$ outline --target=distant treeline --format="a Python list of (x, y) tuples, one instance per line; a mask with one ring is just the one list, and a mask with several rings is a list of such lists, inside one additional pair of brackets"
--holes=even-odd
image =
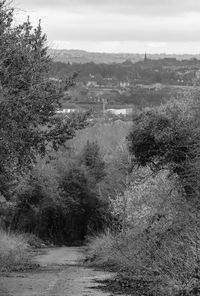
[(127, 81), (131, 83), (140, 84), (158, 83), (180, 85), (193, 85), (196, 78), (196, 73), (200, 68), (200, 61), (196, 59), (179, 61), (174, 58), (167, 58), (158, 60), (153, 60), (147, 59), (146, 61), (142, 61), (134, 63), (128, 60), (123, 63), (103, 64), (96, 64), (92, 62), (83, 64), (73, 63), (53, 62), (52, 66), (51, 73), (53, 77), (62, 77), (69, 76), (73, 73), (78, 73), (78, 81), (85, 82), (92, 80), (94, 80), (100, 85), (105, 83), (104, 79), (108, 78), (112, 78), (113, 83), (120, 81)]
[[(48, 51), (49, 55), (56, 61), (67, 63), (69, 62), (72, 63), (80, 63), (82, 64), (92, 62), (99, 64), (100, 63), (110, 64), (115, 63), (122, 63), (127, 60), (134, 62), (142, 61), (144, 58), (144, 54), (138, 53), (108, 53), (94, 52), (90, 52), (82, 50), (73, 49), (69, 50), (65, 49), (50, 49), (49, 47)], [(172, 59), (176, 58), (177, 60), (181, 60), (200, 59), (200, 55), (198, 54), (169, 54), (161, 53), (159, 54), (147, 54), (149, 59), (155, 60), (168, 59)]]

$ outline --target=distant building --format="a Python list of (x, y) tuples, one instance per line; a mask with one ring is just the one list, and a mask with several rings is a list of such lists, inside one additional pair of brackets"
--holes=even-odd
[(125, 81), (121, 81), (120, 83), (120, 87), (125, 88), (130, 86), (130, 83)]
[(197, 70), (195, 74), (196, 74), (196, 78), (199, 79), (200, 79), (200, 70)]
[(174, 63), (172, 62), (177, 62), (177, 59), (172, 57), (166, 57), (162, 60), (167, 62), (171, 62)]
[(49, 80), (51, 81), (58, 82), (62, 82), (62, 80), (54, 77), (50, 77)]
[(65, 108), (61, 110), (57, 110), (57, 112), (55, 113), (63, 114), (78, 113), (85, 111), (83, 108)]
[(68, 113), (72, 113), (76, 112), (76, 109), (61, 109), (63, 110), (59, 110), (55, 113), (60, 113), (64, 114)]
[(103, 85), (101, 86), (106, 87), (114, 87), (116, 84), (116, 80), (114, 78), (110, 77), (105, 77), (107, 78), (103, 78)]
[(104, 110), (108, 113), (110, 113), (116, 115), (127, 115), (132, 113), (133, 111), (133, 109), (131, 108), (125, 108), (123, 109), (108, 109)]
[(156, 83), (154, 84), (145, 84), (147, 85), (143, 84), (138, 84), (134, 87), (138, 88), (150, 90), (159, 90), (163, 88), (161, 87), (163, 87), (161, 83)]
[(97, 87), (98, 85), (96, 81), (88, 81), (86, 85), (88, 87)]

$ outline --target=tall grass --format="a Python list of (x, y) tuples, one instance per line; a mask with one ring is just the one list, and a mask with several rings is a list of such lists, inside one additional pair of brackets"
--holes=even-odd
[(94, 264), (98, 266), (104, 267), (105, 266), (116, 265), (116, 261), (113, 254), (114, 248), (113, 249), (115, 237), (112, 233), (112, 232), (108, 230), (103, 233), (101, 233), (95, 236), (91, 237), (88, 238), (87, 250), (87, 256), (89, 260), (89, 262), (92, 262), (92, 266)]
[(28, 250), (28, 244), (24, 236), (23, 235), (19, 235), (12, 233), (8, 233), (1, 230), (0, 231), (0, 271), (17, 269), (16, 268), (25, 266), (30, 263), (30, 258)]

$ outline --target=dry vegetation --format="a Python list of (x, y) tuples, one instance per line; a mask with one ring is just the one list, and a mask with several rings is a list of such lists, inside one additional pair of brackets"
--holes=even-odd
[(198, 267), (199, 269), (198, 260), (200, 253), (199, 245), (200, 241), (196, 218), (195, 216), (189, 214), (184, 198), (181, 198), (176, 190), (170, 192), (173, 186), (163, 175), (155, 178), (151, 177), (142, 184), (132, 186), (125, 191), (124, 195), (119, 195), (116, 200), (112, 200), (112, 207), (113, 215), (117, 217), (121, 222), (119, 230), (112, 229), (91, 239), (88, 248), (88, 255), (92, 264), (100, 266), (111, 266), (120, 271), (118, 279), (125, 291), (132, 292), (135, 286), (140, 282), (140, 288), (137, 288), (137, 295), (182, 295), (181, 293), (191, 292), (198, 284)]
[(110, 197), (110, 211), (115, 218), (107, 231), (90, 239), (88, 246), (88, 256), (90, 264), (113, 267), (119, 271), (118, 277), (114, 281), (109, 283), (114, 288), (138, 295), (164, 296), (185, 295), (199, 295), (200, 291), (200, 259), (200, 250), (199, 199), (199, 121), (196, 115), (199, 109), (197, 100), (193, 105), (189, 99), (188, 102), (183, 101), (176, 104), (172, 102), (156, 111), (149, 110), (138, 118), (128, 141), (132, 140), (129, 150), (134, 154), (135, 168), (127, 173), (129, 180), (123, 190)]
[(18, 235), (13, 233), (9, 233), (2, 231), (0, 231), (0, 271), (7, 271), (27, 267), (30, 263), (30, 258), (29, 247), (30, 247), (25, 236), (23, 235)]

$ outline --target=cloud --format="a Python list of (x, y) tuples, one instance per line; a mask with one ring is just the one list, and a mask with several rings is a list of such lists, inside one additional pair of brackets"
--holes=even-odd
[(200, 0), (122, 0), (60, 0), (28, 0), (30, 1), (22, 0), (18, 0), (18, 3), (24, 6), (28, 7), (33, 7), (37, 8), (42, 7), (57, 9), (63, 9), (75, 12), (92, 11), (108, 13), (133, 14), (131, 15), (150, 15), (154, 16), (159, 15), (178, 15), (187, 14), (191, 12), (200, 12)]
[(107, 42), (124, 41), (157, 42), (191, 42), (200, 41), (200, 19), (198, 15), (193, 15), (187, 19), (183, 16), (161, 17), (154, 18), (147, 16), (137, 16), (113, 14), (106, 15), (98, 14), (92, 14), (70, 13), (62, 11), (56, 14), (54, 10), (51, 10), (47, 13), (45, 9), (31, 14), (31, 20), (37, 20), (41, 18), (43, 27), (48, 36), (51, 40), (70, 41), (80, 41)]
[[(128, 51), (135, 44), (142, 44), (151, 49), (165, 50), (177, 47), (179, 51), (183, 49), (198, 51), (200, 47), (191, 47), (198, 46), (200, 41), (200, 0), (97, 0), (16, 0), (15, 6), (20, 7), (26, 12), (20, 12), (16, 19), (20, 20), (25, 19), (27, 14), (30, 15), (31, 21), (35, 26), (40, 18), (45, 33), (46, 32), (49, 40), (70, 45), (74, 44), (74, 48), (83, 46), (83, 49), (90, 47), (95, 48), (110, 48), (120, 50), (120, 45), (124, 51)], [(127, 50), (124, 49), (126, 44)]]

